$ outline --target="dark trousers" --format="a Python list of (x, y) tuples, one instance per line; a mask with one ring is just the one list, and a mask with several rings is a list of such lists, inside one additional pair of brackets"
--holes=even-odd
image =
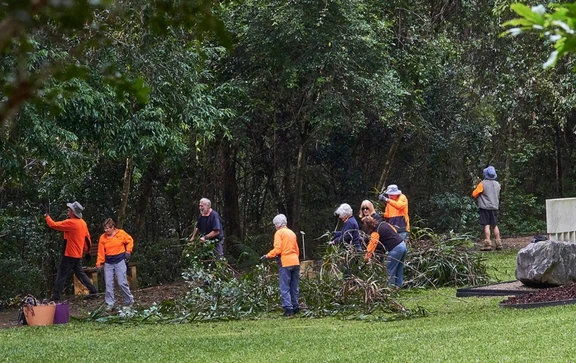
[(86, 286), (91, 294), (96, 294), (97, 290), (87, 275), (82, 271), (82, 259), (63, 256), (58, 269), (57, 277), (54, 284), (52, 299), (54, 301), (60, 301), (62, 292), (63, 292), (65, 283), (72, 272), (84, 286)]

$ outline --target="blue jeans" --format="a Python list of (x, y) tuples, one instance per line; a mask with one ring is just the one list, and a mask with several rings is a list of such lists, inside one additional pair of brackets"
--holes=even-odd
[(389, 285), (401, 287), (403, 283), (404, 260), (405, 260), (407, 253), (407, 248), (405, 242), (400, 243), (388, 253), (386, 265), (389, 281)]
[(279, 269), (280, 291), (282, 306), (285, 309), (299, 309), (299, 285), (300, 267), (299, 265), (284, 267), (283, 268), (279, 262)]
[(122, 261), (114, 264), (110, 263), (104, 263), (104, 274), (106, 287), (105, 294), (105, 301), (107, 305), (111, 307), (115, 305), (114, 288), (114, 278), (115, 276), (124, 299), (124, 304), (129, 305), (133, 303), (134, 299), (131, 293), (127, 279), (127, 268), (126, 263), (123, 259)]
[(60, 301), (64, 286), (69, 276), (73, 272), (81, 283), (88, 288), (90, 294), (96, 294), (97, 290), (87, 275), (82, 271), (82, 259), (63, 256), (60, 263), (56, 279), (54, 285), (52, 297), (52, 301)]
[(398, 234), (402, 239), (405, 243), (408, 234), (407, 230), (406, 232), (399, 232)]

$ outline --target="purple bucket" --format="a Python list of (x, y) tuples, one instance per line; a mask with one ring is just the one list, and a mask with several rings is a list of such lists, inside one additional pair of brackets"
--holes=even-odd
[(54, 318), (54, 324), (64, 324), (69, 322), (69, 307), (68, 303), (58, 303), (56, 306)]

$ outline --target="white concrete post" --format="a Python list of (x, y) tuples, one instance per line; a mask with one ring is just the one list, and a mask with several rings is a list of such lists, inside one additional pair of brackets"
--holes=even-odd
[(570, 242), (576, 242), (576, 198), (561, 198), (559, 199), (550, 199), (546, 200), (546, 218), (548, 239), (557, 241)]

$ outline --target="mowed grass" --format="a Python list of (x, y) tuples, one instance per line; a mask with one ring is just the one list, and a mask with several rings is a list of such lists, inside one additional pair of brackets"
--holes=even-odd
[[(119, 325), (73, 322), (69, 324), (49, 327), (22, 327), (0, 331), (0, 362), (93, 362), (97, 361), (116, 362), (401, 362), (575, 362), (576, 306), (572, 305), (532, 309), (510, 309), (497, 306), (502, 298), (474, 297), (456, 298), (454, 287), (434, 290), (416, 291), (402, 291), (397, 300), (409, 308), (421, 307), (430, 314), (426, 317), (402, 321), (380, 322), (349, 321), (331, 318), (317, 319), (296, 318), (284, 319), (274, 315), (259, 320), (171, 325), (123, 324)], [(488, 255), (490, 265), (500, 271), (515, 261), (515, 253), (493, 253)], [(505, 280), (513, 279), (513, 268), (511, 276), (501, 272)]]

